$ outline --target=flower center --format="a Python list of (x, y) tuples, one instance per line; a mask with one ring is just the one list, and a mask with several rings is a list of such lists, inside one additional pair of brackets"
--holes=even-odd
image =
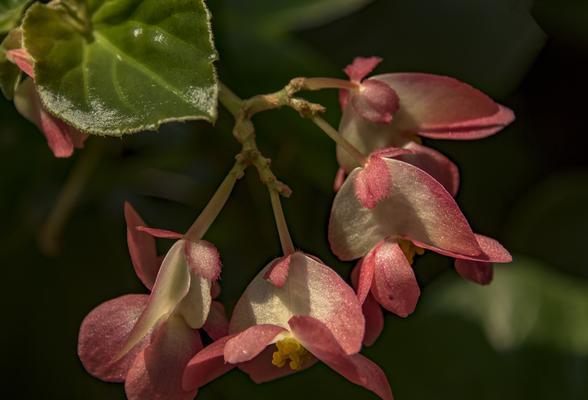
[(280, 368), (285, 366), (288, 361), (289, 367), (293, 370), (300, 370), (303, 364), (311, 358), (311, 355), (295, 338), (289, 337), (276, 342), (277, 351), (274, 352), (272, 358), (272, 364)]
[(417, 255), (423, 255), (425, 250), (424, 249), (414, 245), (413, 243), (407, 240), (399, 239), (398, 243), (404, 254), (409, 263), (412, 265), (414, 260), (414, 256)]

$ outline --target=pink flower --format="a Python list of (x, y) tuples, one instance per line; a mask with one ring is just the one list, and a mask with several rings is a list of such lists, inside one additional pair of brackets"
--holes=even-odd
[[(354, 90), (350, 91), (342, 90), (340, 98), (343, 115), (338, 132), (361, 152), (367, 155), (380, 148), (395, 147), (410, 148), (414, 154), (398, 158), (411, 163), (428, 172), (446, 187), (450, 193), (456, 194), (459, 183), (459, 175), (457, 167), (446, 157), (437, 151), (421, 145), (418, 136), (430, 138), (463, 140), (481, 138), (492, 135), (502, 129), (514, 120), (514, 115), (511, 110), (496, 103), (483, 93), (464, 83), (450, 77), (419, 73), (394, 73), (378, 75), (363, 80), (382, 60), (374, 57), (368, 58), (357, 57), (345, 70), (352, 82), (360, 82), (360, 88), (368, 85), (384, 86), (393, 91), (399, 99), (397, 105), (388, 105), (388, 111), (394, 115), (389, 121), (377, 121), (366, 116), (367, 112), (358, 107), (358, 102), (368, 108), (371, 95), (371, 91)], [(338, 160), (343, 171), (339, 174), (348, 173), (356, 166), (353, 160), (338, 146), (337, 153)]]
[(237, 304), (230, 322), (229, 335), (218, 340), (201, 351), (189, 362), (184, 374), (184, 389), (193, 390), (204, 385), (236, 366), (247, 373), (257, 383), (269, 381), (309, 367), (320, 360), (352, 382), (365, 387), (384, 399), (392, 399), (391, 391), (384, 373), (378, 366), (358, 353), (364, 336), (364, 319), (359, 302), (352, 289), (331, 269), (315, 258), (302, 252), (297, 252), (288, 256), (274, 260), (262, 270), (250, 284)]
[(11, 61), (15, 63), (20, 69), (30, 77), (24, 80), (18, 87), (15, 93), (14, 103), (20, 114), (33, 123), (41, 130), (47, 139), (48, 145), (55, 157), (61, 158), (65, 158), (69, 157), (73, 154), (74, 148), (83, 148), (84, 142), (87, 138), (87, 135), (68, 125), (58, 118), (50, 114), (43, 106), (37, 90), (34, 84), (34, 63), (32, 58), (25, 49), (8, 50), (7, 55)]
[[(482, 283), (489, 283), (491, 263), (511, 262), (511, 256), (497, 241), (483, 236), (474, 234), (451, 194), (429, 174), (406, 162), (396, 159), (384, 158), (377, 153), (370, 156), (367, 166), (353, 170), (335, 197), (329, 224), (329, 239), (332, 251), (342, 260), (352, 260), (364, 257), (359, 263), (358, 296), (361, 302), (365, 301), (369, 293), (386, 309), (401, 316), (406, 316), (413, 312), (420, 294), (420, 290), (411, 265), (415, 254), (420, 254), (427, 249), (456, 259), (456, 270), (465, 278)], [(365, 193), (378, 193), (377, 202)], [(367, 190), (357, 190), (366, 186)]]
[[(181, 384), (182, 373), (187, 363), (202, 347), (198, 328), (203, 327), (214, 339), (226, 335), (227, 324), (222, 305), (211, 300), (212, 279), (220, 270), (220, 259), (216, 250), (210, 243), (202, 241), (196, 243), (181, 239), (174, 244), (162, 261), (157, 257), (154, 238), (149, 234), (138, 229), (146, 224), (130, 205), (125, 204), (125, 215), (129, 248), (136, 274), (150, 291), (150, 295), (125, 295), (106, 302), (95, 308), (84, 320), (80, 329), (78, 348), (78, 354), (86, 370), (97, 378), (111, 382), (124, 382), (128, 399), (158, 399), (189, 400), (195, 396), (197, 390), (183, 391)], [(181, 235), (170, 232), (146, 229), (166, 237), (181, 237)]]

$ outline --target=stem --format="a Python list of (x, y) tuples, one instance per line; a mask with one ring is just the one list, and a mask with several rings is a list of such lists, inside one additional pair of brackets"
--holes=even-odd
[(360, 166), (364, 166), (367, 162), (367, 157), (364, 155), (354, 146), (351, 143), (338, 133), (338, 131), (334, 128), (326, 121), (320, 117), (315, 117), (311, 119), (316, 125), (347, 152), (356, 162)]
[(72, 213), (88, 180), (96, 168), (99, 161), (106, 146), (104, 140), (98, 139), (89, 141), (85, 151), (81, 152), (68, 178), (59, 195), (52, 211), (40, 232), (39, 237), (39, 244), (42, 251), (47, 255), (53, 255), (57, 254), (63, 231), (65, 225)]
[(317, 77), (313, 78), (303, 78), (302, 85), (302, 90), (310, 90), (312, 91), (326, 89), (345, 89), (350, 90), (357, 89), (359, 85), (356, 83), (346, 80), (337, 79), (333, 78), (324, 78)]
[(234, 116), (238, 115), (239, 112), (242, 107), (243, 101), (233, 92), (225, 85), (221, 82), (219, 82), (219, 87), (218, 98), (220, 103)]
[(282, 207), (279, 193), (275, 190), (268, 188), (275, 220), (278, 232), (283, 253), (286, 256), (294, 253), (295, 249), (289, 232), (283, 211)]
[(196, 241), (201, 240), (213, 222), (217, 217), (229, 198), (232, 191), (237, 180), (241, 178), (247, 165), (240, 160), (238, 160), (218, 188), (203, 210), (186, 233), (185, 238), (189, 240)]

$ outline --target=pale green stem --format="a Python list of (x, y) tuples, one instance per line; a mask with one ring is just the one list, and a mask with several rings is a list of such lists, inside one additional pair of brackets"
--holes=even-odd
[(289, 232), (283, 211), (282, 207), (279, 193), (275, 190), (268, 188), (275, 220), (278, 232), (283, 253), (287, 256), (294, 253), (295, 249)]
[(334, 128), (326, 121), (320, 117), (313, 117), (312, 120), (315, 124), (333, 140), (345, 150), (354, 160), (360, 166), (364, 166), (367, 162), (367, 157), (364, 155), (354, 146), (351, 143), (338, 133), (338, 131)]
[(357, 89), (359, 85), (356, 83), (346, 80), (337, 79), (331, 78), (324, 78), (316, 77), (314, 78), (303, 78), (303, 89), (315, 91), (315, 90), (330, 89), (345, 89), (350, 90)]
[(231, 170), (227, 175), (219, 187), (195, 221), (186, 233), (184, 238), (194, 241), (199, 241), (206, 233), (223, 208), (229, 198), (237, 180), (241, 178), (246, 165), (240, 161), (237, 161)]
[(104, 150), (105, 144), (103, 139), (89, 140), (85, 150), (81, 151), (71, 172), (57, 199), (54, 207), (46, 222), (42, 228), (39, 235), (39, 244), (43, 252), (48, 255), (54, 255), (58, 252), (63, 230), (75, 207), (88, 180), (96, 168)]

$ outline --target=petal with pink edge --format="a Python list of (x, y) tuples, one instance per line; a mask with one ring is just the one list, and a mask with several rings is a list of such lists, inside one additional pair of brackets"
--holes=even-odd
[(249, 361), (256, 357), (269, 345), (275, 342), (278, 336), (288, 331), (282, 327), (274, 325), (265, 324), (263, 325), (257, 325), (250, 327), (232, 338), (226, 343), (224, 350), (224, 357), (226, 362), (233, 364)]
[(184, 371), (182, 382), (183, 390), (192, 390), (203, 386), (234, 368), (236, 365), (226, 363), (224, 357), (224, 348), (226, 344), (234, 335), (229, 335), (217, 340), (196, 354), (188, 363)]
[(391, 181), (391, 177), (387, 166), (385, 162), (381, 157), (371, 156), (365, 167), (359, 170), (353, 180), (355, 191), (357, 198), (364, 207), (372, 209), (390, 193)]
[(152, 291), (148, 304), (129, 336), (119, 355), (122, 356), (127, 352), (156, 326), (164, 316), (167, 316), (174, 311), (187, 294), (190, 288), (190, 274), (184, 258), (183, 249), (183, 241), (179, 240), (170, 248), (163, 261)]
[(229, 322), (226, 313), (224, 305), (218, 301), (213, 301), (211, 305), (209, 313), (206, 322), (202, 327), (210, 337), (214, 340), (220, 339), (228, 334), (228, 330)]
[(355, 57), (351, 64), (347, 65), (344, 69), (345, 74), (349, 77), (351, 81), (360, 82), (370, 73), (382, 62), (382, 58), (375, 56), (370, 57)]
[(33, 62), (32, 57), (25, 49), (21, 48), (19, 49), (7, 50), (6, 54), (10, 61), (17, 65), (19, 69), (33, 79), (35, 78)]
[(475, 237), (482, 251), (479, 255), (471, 256), (450, 251), (413, 240), (412, 241), (416, 245), (446, 256), (458, 259), (490, 263), (508, 263), (512, 261), (512, 257), (508, 251), (497, 241), (491, 238), (479, 234), (475, 234)]
[(156, 279), (160, 264), (157, 256), (157, 252), (155, 240), (152, 236), (144, 232), (139, 231), (137, 227), (146, 225), (144, 221), (135, 210), (130, 203), (125, 202), (124, 207), (124, 214), (127, 227), (127, 242), (132, 263), (136, 273), (139, 278), (148, 289), (152, 289), (154, 283)]
[(216, 280), (220, 277), (221, 269), (221, 260), (220, 255), (216, 247), (211, 243), (204, 240), (200, 240), (196, 242), (189, 240), (185, 240), (185, 246), (184, 250), (187, 262), (191, 270), (202, 277), (212, 281)]
[(276, 325), (288, 329), (288, 322), (293, 315), (311, 316), (323, 322), (333, 333), (346, 353), (354, 353), (359, 351), (364, 333), (364, 319), (359, 302), (354, 292), (335, 271), (302, 252), (292, 253), (287, 281), (281, 289), (264, 279), (273, 262), (267, 265), (251, 282), (234, 308), (229, 329), (231, 333), (240, 332), (252, 326), (263, 324)]
[(368, 253), (377, 243), (386, 238), (406, 237), (441, 248), (472, 256), (478, 255), (481, 251), (477, 241), (467, 221), (453, 198), (442, 185), (427, 173), (405, 162), (393, 159), (384, 159), (392, 179), (389, 195), (373, 209), (365, 208), (358, 200), (352, 183), (361, 169), (355, 169), (336, 195), (333, 205), (329, 225), (329, 241), (333, 252), (342, 260), (351, 260), (359, 258)]
[(493, 265), (490, 263), (456, 259), (455, 262), (455, 269), (461, 277), (465, 279), (482, 285), (486, 285), (492, 282), (493, 276)]
[(349, 355), (344, 352), (328, 327), (319, 321), (311, 317), (293, 317), (290, 321), (290, 326), (292, 331), (295, 336), (305, 348), (321, 361), (353, 383), (362, 386), (378, 395), (381, 398), (385, 400), (392, 400), (393, 398), (390, 386), (384, 372), (373, 362), (359, 354), (355, 354)]
[(420, 290), (412, 267), (397, 242), (385, 240), (372, 251), (374, 255), (374, 278), (371, 291), (375, 299), (385, 308), (389, 311), (401, 317), (406, 317), (413, 312), (420, 296)]
[(393, 73), (375, 76), (369, 79), (382, 81), (391, 86), (396, 92), (400, 99), (400, 107), (395, 116), (394, 130), (412, 132), (429, 137), (449, 139), (474, 139), (488, 136), (502, 129), (514, 120), (514, 114), (508, 109), (498, 104), (485, 94), (469, 85), (450, 77), (419, 73)]
[(148, 295), (125, 295), (103, 303), (90, 312), (83, 321), (80, 328), (78, 343), (78, 355), (85, 369), (92, 375), (102, 380), (110, 382), (123, 382), (130, 367), (137, 355), (148, 343), (147, 338), (139, 343), (121, 359), (113, 361), (115, 357), (122, 347), (128, 335), (146, 306), (148, 299)]
[(370, 291), (373, 281), (376, 263), (376, 258), (375, 260), (376, 253), (372, 251), (362, 258), (354, 272), (357, 271), (357, 294), (360, 302), (363, 304)]
[(264, 277), (266, 279), (277, 287), (283, 287), (287, 281), (288, 275), (291, 259), (291, 255), (289, 255), (274, 260), (274, 261)]
[(441, 153), (433, 149), (411, 141), (402, 148), (414, 151), (411, 153), (397, 156), (396, 158), (400, 160), (411, 164), (419, 168), (428, 173), (446, 188), (449, 193), (455, 197), (459, 189), (460, 181), (459, 169), (451, 160)]
[(151, 236), (156, 238), (171, 239), (181, 239), (184, 235), (173, 231), (157, 228), (153, 228), (146, 226), (138, 226), (136, 229)]
[(196, 394), (196, 389), (185, 391), (182, 387), (182, 378), (184, 370), (189, 360), (201, 349), (202, 345), (198, 331), (187, 326), (181, 317), (174, 316), (161, 323), (154, 332), (150, 343), (136, 358), (127, 376), (125, 383), (125, 391), (129, 400), (161, 399), (186, 400), (192, 400)]
[(365, 336), (363, 342), (364, 346), (372, 346), (382, 333), (384, 326), (384, 317), (382, 309), (378, 303), (370, 293), (363, 304), (362, 308), (366, 321), (366, 327)]

